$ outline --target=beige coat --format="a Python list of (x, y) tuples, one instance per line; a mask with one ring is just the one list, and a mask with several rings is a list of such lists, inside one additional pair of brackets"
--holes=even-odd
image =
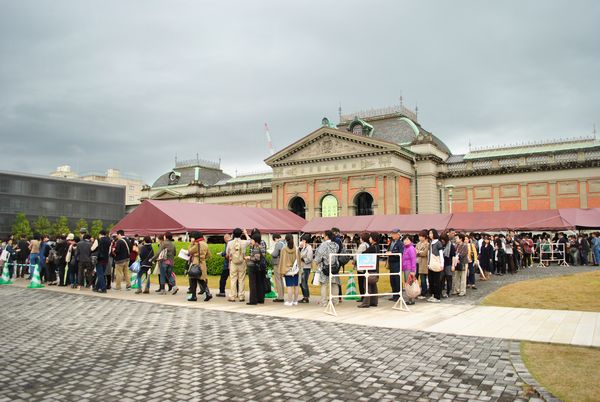
[(201, 268), (202, 275), (200, 279), (207, 280), (207, 269), (206, 260), (211, 257), (209, 247), (205, 241), (201, 241), (199, 242), (195, 242), (191, 244), (188, 249), (191, 264), (199, 265)]
[(428, 274), (428, 261), (429, 243), (426, 239), (425, 241), (419, 241), (416, 246), (417, 259), (418, 269), (418, 274)]
[(285, 275), (293, 265), (298, 258), (298, 252), (296, 248), (290, 249), (285, 245), (281, 250), (280, 254), (280, 258), (278, 267), (278, 271), (281, 275)]

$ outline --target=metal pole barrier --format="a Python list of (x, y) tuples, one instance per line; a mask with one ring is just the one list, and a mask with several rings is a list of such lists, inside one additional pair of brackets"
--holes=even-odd
[[(365, 293), (360, 296), (366, 297), (391, 295), (399, 297), (397, 301), (391, 309), (409, 312), (410, 311), (403, 297), (402, 291), (404, 286), (404, 283), (402, 269), (402, 254), (400, 253), (389, 254), (383, 253), (379, 253), (370, 255), (376, 256), (376, 264), (380, 263), (379, 262), (377, 257), (382, 256), (388, 257), (391, 255), (400, 257), (400, 269), (398, 273), (382, 273), (380, 272), (372, 273), (367, 270), (361, 271), (365, 273), (359, 273), (358, 268), (356, 276), (364, 276), (366, 282)], [(369, 292), (368, 281), (370, 276), (375, 276), (379, 277), (384, 276), (399, 276), (401, 288), (399, 293), (390, 292), (373, 294)], [(330, 272), (328, 284), (329, 294), (328, 302), (324, 313), (331, 315), (337, 316), (337, 312), (333, 303), (333, 296), (331, 292), (332, 286), (332, 279), (334, 276), (339, 278), (353, 276), (354, 274), (349, 274), (343, 273), (334, 274)], [(332, 253), (329, 255), (329, 266), (331, 266), (331, 260), (333, 256), (346, 255), (350, 254)], [(354, 261), (358, 261), (356, 257), (361, 254), (351, 254), (354, 258)]]

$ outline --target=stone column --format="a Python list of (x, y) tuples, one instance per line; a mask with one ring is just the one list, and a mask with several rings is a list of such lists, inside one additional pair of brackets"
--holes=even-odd
[(341, 203), (340, 208), (341, 206), (340, 216), (347, 216), (349, 215), (348, 192), (348, 178), (347, 176), (343, 176), (340, 180), (341, 180)]
[(528, 206), (527, 189), (527, 184), (521, 184), (520, 187), (521, 206), (521, 210), (528, 210)]
[(306, 219), (309, 220), (316, 216), (316, 209), (314, 197), (314, 186), (315, 184), (314, 179), (308, 181), (308, 200), (306, 200), (307, 211), (306, 212)]
[(580, 179), (579, 182), (579, 190), (580, 204), (580, 208), (588, 208), (588, 200), (587, 185), (587, 181), (584, 179)]
[(556, 209), (557, 205), (556, 194), (556, 182), (554, 181), (550, 181), (549, 184), (549, 193), (550, 205), (550, 209)]
[(467, 203), (467, 212), (473, 212), (473, 186), (468, 186), (466, 187)]
[(499, 211), (500, 209), (500, 190), (498, 185), (492, 187), (493, 206), (493, 210), (495, 211)]
[(384, 186), (384, 176), (377, 176), (377, 187), (378, 191), (377, 204), (378, 204), (377, 209), (377, 214), (380, 215), (384, 215), (386, 214), (385, 207), (384, 195), (385, 191)]

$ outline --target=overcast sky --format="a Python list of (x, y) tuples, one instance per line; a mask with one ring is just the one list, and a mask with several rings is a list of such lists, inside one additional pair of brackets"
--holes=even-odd
[(337, 109), (341, 101), (343, 113), (397, 104), (401, 94), (407, 107), (418, 104), (420, 124), (440, 137), (456, 153), (466, 152), (469, 138), (474, 145), (491, 145), (543, 139), (591, 135), (593, 122), (600, 126), (600, 1), (394, 1), (319, 1), (47, 0), (0, 0), (0, 169), (46, 174), (67, 163), (79, 172), (103, 171), (110, 167), (141, 176), (148, 184), (173, 167), (174, 157), (219, 160), (227, 173), (267, 170), (262, 161), (268, 154), (263, 124), (268, 121), (276, 151), (318, 128), (323, 115), (337, 122)]

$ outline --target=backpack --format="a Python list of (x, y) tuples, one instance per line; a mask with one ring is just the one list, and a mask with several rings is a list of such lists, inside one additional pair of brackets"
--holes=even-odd
[(345, 255), (339, 255), (337, 256), (338, 266), (338, 272), (339, 270), (339, 266), (344, 266), (351, 261), (352, 257), (352, 255), (348, 249), (344, 249), (340, 251), (340, 253)]
[(48, 259), (49, 262), (51, 263), (58, 264), (60, 261), (60, 257), (57, 251), (53, 248), (51, 248), (49, 252)]
[(233, 245), (233, 250), (231, 254), (231, 261), (236, 264), (242, 264), (244, 261), (244, 251), (242, 248), (240, 239), (235, 239)]

